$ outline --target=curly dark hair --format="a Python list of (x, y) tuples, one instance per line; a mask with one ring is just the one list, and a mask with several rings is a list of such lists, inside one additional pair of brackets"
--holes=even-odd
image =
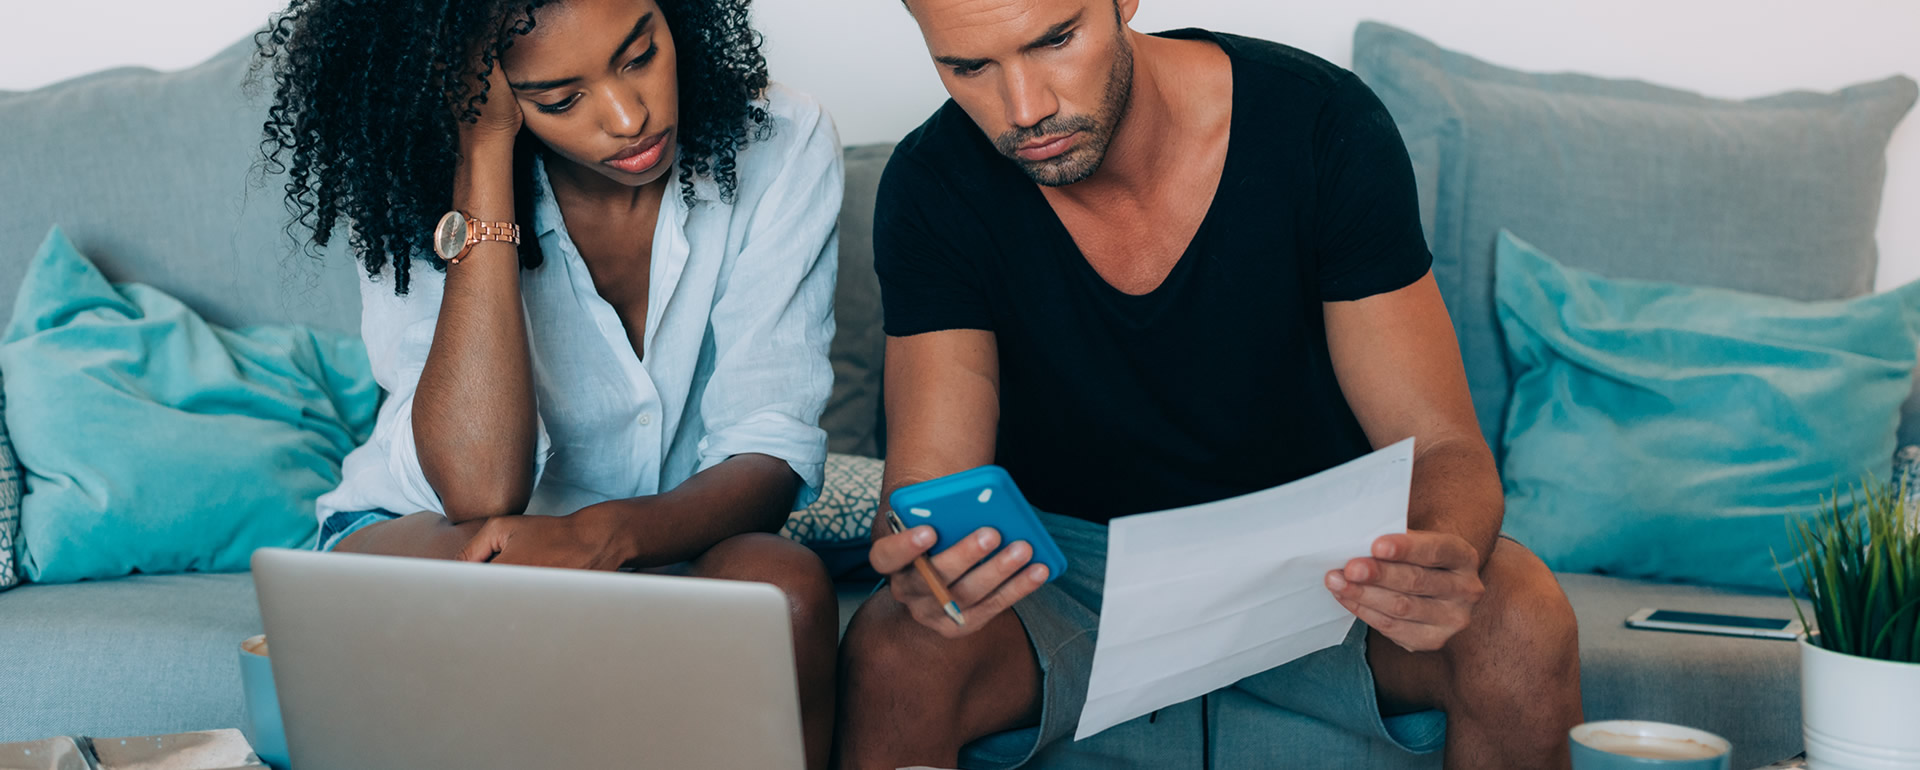
[[(311, 234), (307, 252), (317, 255), (343, 217), (349, 226), (349, 242), (372, 277), (392, 264), (396, 294), (408, 293), (409, 264), (417, 254), (439, 271), (446, 266), (429, 248), (430, 230), (450, 207), (459, 145), (457, 120), (475, 121), (487, 96), (487, 76), (516, 38), (532, 31), (538, 8), (565, 0), (294, 0), (256, 36), (255, 76), (271, 64), (272, 103), (263, 126), (260, 167), (266, 173), (288, 175), (284, 190), (291, 219), (287, 231), (299, 241), (303, 230)], [(736, 154), (747, 142), (763, 138), (772, 127), (761, 99), (770, 81), (760, 35), (749, 25), (749, 0), (655, 0), (674, 37), (678, 60), (680, 188), (691, 205), (697, 177), (713, 179), (723, 200), (732, 202), (737, 182)], [(532, 163), (539, 142), (524, 128), (515, 143), (514, 181), (517, 221), (529, 226), (533, 208)], [(519, 248), (523, 268), (536, 268), (544, 261), (536, 238), (527, 237)]]

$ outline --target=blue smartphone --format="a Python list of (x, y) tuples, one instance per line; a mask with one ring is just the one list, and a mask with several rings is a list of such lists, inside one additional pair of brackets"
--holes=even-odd
[(997, 465), (988, 465), (898, 489), (889, 498), (896, 521), (906, 528), (923, 525), (933, 526), (938, 538), (930, 553), (939, 553), (982, 527), (992, 527), (1001, 534), (1001, 544), (995, 553), (1018, 541), (1028, 542), (1033, 552), (1031, 563), (1044, 564), (1048, 569), (1047, 582), (1055, 580), (1069, 568), (1065, 558), (1007, 472)]

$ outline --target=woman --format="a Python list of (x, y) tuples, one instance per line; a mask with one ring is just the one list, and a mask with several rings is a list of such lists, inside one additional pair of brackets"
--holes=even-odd
[(769, 82), (745, 0), (576, 0), (489, 2), (297, 0), (260, 39), (277, 94), (262, 147), (271, 165), (287, 171), (289, 207), (322, 247), (341, 218), (365, 267), (363, 333), (377, 378), (387, 393), (372, 440), (345, 459), (342, 484), (319, 501), (324, 549), (594, 569), (632, 568), (774, 583), (791, 597), (809, 766), (825, 767), (831, 731), (837, 610), (831, 584), (813, 554), (774, 535), (790, 511), (812, 499), (822, 481), (826, 437), (816, 424), (827, 397), (842, 169), (832, 123), (815, 102)]

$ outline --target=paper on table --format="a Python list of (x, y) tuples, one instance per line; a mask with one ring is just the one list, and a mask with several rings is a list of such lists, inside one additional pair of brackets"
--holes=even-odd
[(90, 742), (99, 770), (246, 770), (250, 768), (266, 770), (267, 766), (259, 760), (248, 741), (239, 730), (231, 728), (217, 730), (165, 735), (122, 738), (91, 738)]
[(1324, 574), (1370, 552), (1371, 542), (1381, 535), (1405, 531), (1411, 482), (1413, 439), (1408, 439), (1327, 471), (1264, 491), (1197, 506), (1117, 518), (1110, 523), (1104, 597), (1087, 697), (1075, 739), (1083, 739), (1124, 721), (1208, 693), (1342, 641), (1355, 618), (1324, 588)]

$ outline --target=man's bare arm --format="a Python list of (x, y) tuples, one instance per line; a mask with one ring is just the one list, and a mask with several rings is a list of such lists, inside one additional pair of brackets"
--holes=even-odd
[(1356, 301), (1327, 303), (1324, 309), (1331, 357), (1340, 388), (1372, 445), (1379, 448), (1412, 436), (1416, 439), (1408, 532), (1379, 538), (1368, 553), (1327, 574), (1327, 586), (1345, 607), (1393, 642), (1411, 651), (1437, 650), (1467, 625), (1484, 589), (1478, 573), (1492, 553), (1503, 517), (1503, 493), (1493, 457), (1479, 433), (1452, 325), (1431, 273), (1405, 288)]
[[(964, 330), (889, 338), (886, 364), (888, 435), (888, 460), (883, 479), (883, 500), (896, 488), (990, 463), (994, 460), (999, 412), (997, 348), (991, 332)], [(982, 528), (928, 559), (936, 578), (942, 581), (967, 621), (964, 627), (952, 620), (912, 563), (934, 545), (932, 528), (921, 526), (893, 535), (885, 524), (883, 501), (882, 516), (876, 519), (870, 562), (875, 570), (890, 576), (889, 591), (923, 625), (951, 639), (975, 633), (996, 616), (1043, 585), (1048, 576), (1043, 565), (1028, 565), (1033, 553), (1028, 543), (1014, 543), (987, 560), (1001, 544), (999, 533)]]
[(1452, 325), (1431, 273), (1404, 289), (1351, 302), (1327, 303), (1325, 313), (1329, 346), (1341, 390), (1374, 448), (1386, 446), (1408, 437), (1416, 437), (1416, 454), (1409, 525), (1411, 529), (1452, 533), (1464, 539), (1478, 551), (1481, 559), (1491, 552), (1502, 521), (1503, 495), (1494, 459), (1479, 430)]
[[(997, 344), (993, 333), (976, 330), (951, 330), (887, 339), (884, 377), (887, 418), (887, 460), (883, 475), (881, 511), (886, 511), (892, 490), (994, 462), (999, 408)], [(875, 526), (876, 539), (888, 531), (883, 527)]]

